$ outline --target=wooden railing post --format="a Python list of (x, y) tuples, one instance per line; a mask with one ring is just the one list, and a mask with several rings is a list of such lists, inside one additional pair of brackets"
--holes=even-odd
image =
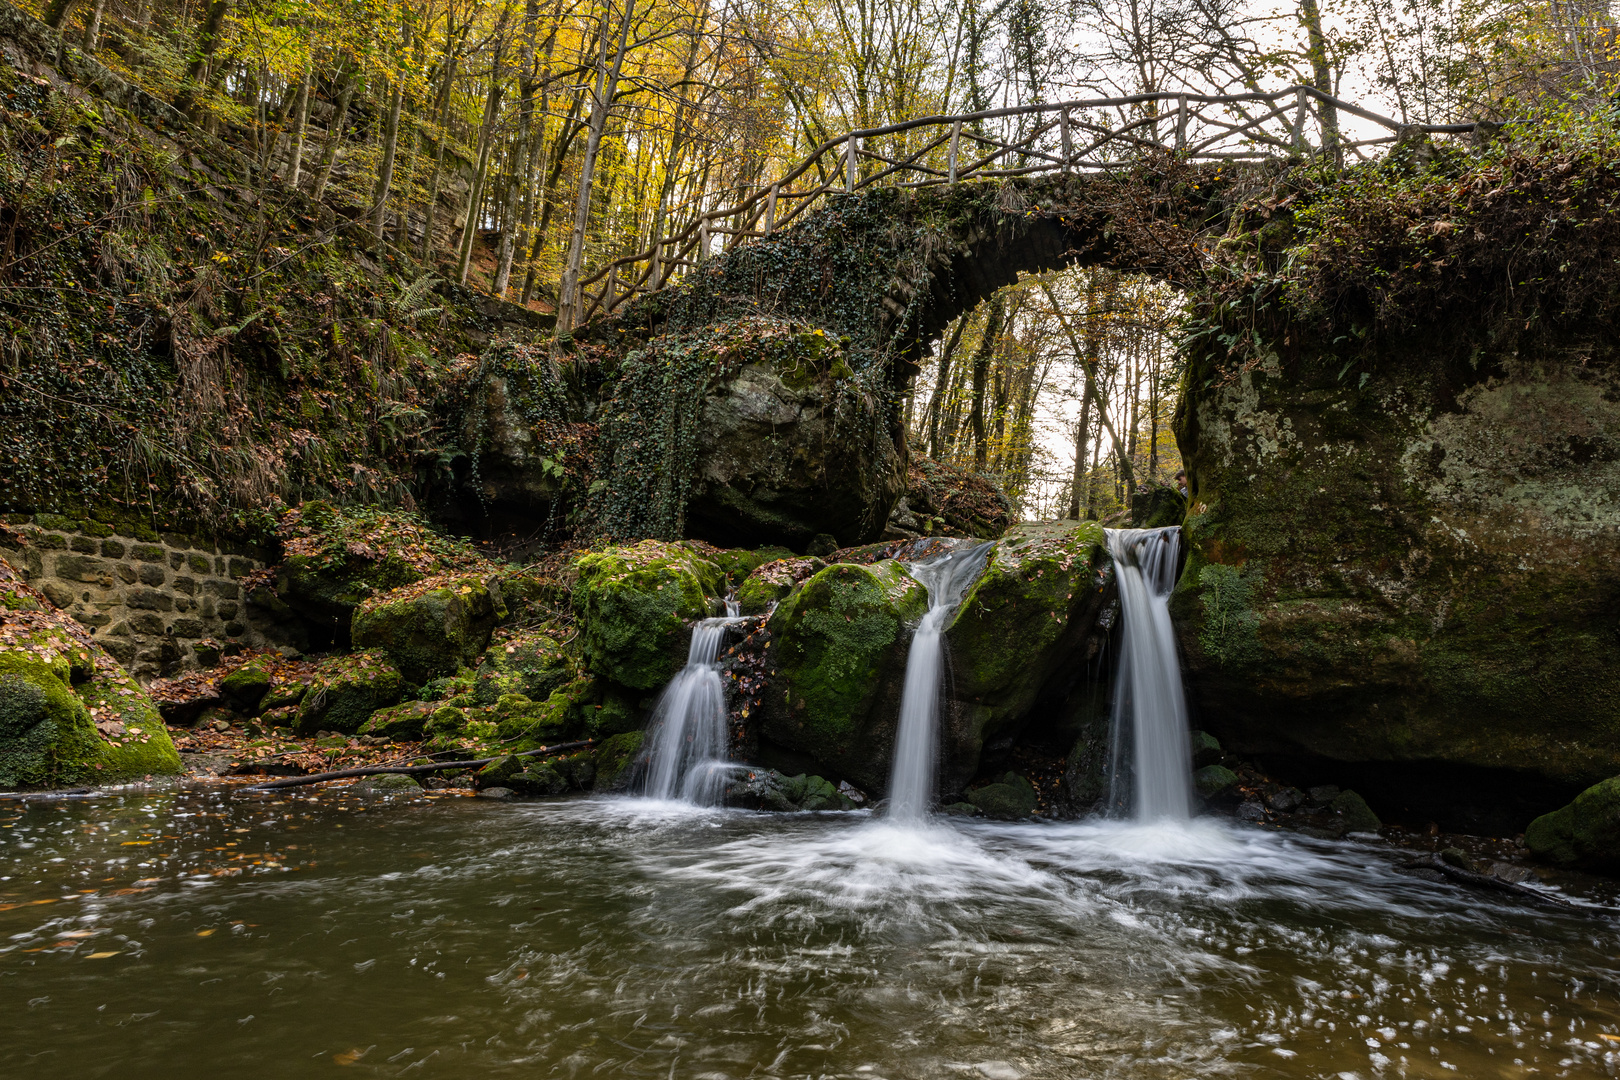
[(1064, 172), (1068, 172), (1071, 166), (1073, 152), (1069, 113), (1068, 109), (1061, 109), (1060, 115), (1061, 149), (1062, 155), (1062, 168)]
[(1178, 100), (1178, 111), (1176, 131), (1176, 151), (1181, 152), (1186, 150), (1186, 136), (1189, 119), (1189, 103), (1187, 95), (1179, 95)]
[(1295, 150), (1302, 153), (1305, 148), (1305, 139), (1304, 128), (1305, 124), (1307, 95), (1303, 86), (1295, 88), (1296, 106), (1295, 115), (1293, 124), (1292, 139)]
[(958, 154), (962, 125), (960, 120), (953, 123), (948, 155), (949, 171), (949, 184), (956, 185), (958, 176)]
[(766, 236), (773, 235), (774, 229), (777, 203), (780, 186), (779, 184), (772, 184), (767, 198), (764, 232)]
[(858, 141), (856, 136), (852, 134), (847, 138), (846, 161), (846, 192), (853, 193), (856, 186), (857, 165), (856, 161)]

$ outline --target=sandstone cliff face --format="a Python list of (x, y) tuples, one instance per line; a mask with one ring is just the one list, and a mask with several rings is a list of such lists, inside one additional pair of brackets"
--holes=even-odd
[(1495, 803), (1518, 826), (1572, 790), (1620, 771), (1620, 346), (1611, 331), (1592, 341), (1523, 336), (1482, 343), (1457, 334), (1414, 335), (1381, 347), (1375, 366), (1313, 372), (1273, 360), (1199, 390), (1211, 371), (1195, 362), (1179, 435), (1193, 478), (1189, 559), (1176, 599), (1192, 698), (1204, 724), (1238, 753), (1266, 756), (1322, 773), (1385, 765), (1386, 799), (1422, 805), (1425, 793), (1403, 790), (1404, 766), (1424, 766), (1428, 802)]

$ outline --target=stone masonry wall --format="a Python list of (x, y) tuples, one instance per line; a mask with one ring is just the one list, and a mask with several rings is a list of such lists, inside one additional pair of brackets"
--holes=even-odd
[(141, 682), (213, 664), (220, 655), (247, 647), (280, 646), (294, 641), (297, 635), (245, 601), (241, 579), (269, 562), (269, 552), (177, 534), (44, 514), (6, 516), (7, 529), (0, 533), (0, 554), (53, 602), (88, 628), (107, 651)]

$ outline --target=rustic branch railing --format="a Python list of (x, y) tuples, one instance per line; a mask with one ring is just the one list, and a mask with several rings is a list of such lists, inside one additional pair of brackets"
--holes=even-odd
[[(674, 208), (667, 217), (690, 215), (686, 225), (635, 252), (617, 257), (580, 282), (577, 324), (668, 283), (674, 274), (701, 266), (721, 236), (723, 249), (745, 238), (768, 236), (804, 213), (830, 192), (848, 193), (879, 184), (912, 188), (954, 184), (967, 179), (1008, 178), (1055, 172), (1098, 172), (1127, 167), (1144, 153), (1173, 153), (1189, 160), (1253, 160), (1318, 152), (1363, 154), (1365, 147), (1394, 142), (1403, 131), (1454, 134), (1472, 133), (1476, 124), (1407, 125), (1307, 86), (1295, 85), (1274, 92), (1233, 95), (1157, 93), (1004, 108), (954, 116), (929, 116), (883, 127), (850, 132), (822, 144), (775, 181), (737, 192), (737, 202), (704, 210), (702, 204), (717, 197), (712, 191)], [(1362, 118), (1387, 132), (1372, 138), (1348, 139), (1339, 134), (1339, 114)], [(912, 150), (901, 140), (887, 151), (874, 144), (923, 131), (923, 142)], [(986, 124), (1015, 121), (1012, 133), (986, 133)], [(1306, 130), (1316, 101), (1317, 140), (1313, 148)]]

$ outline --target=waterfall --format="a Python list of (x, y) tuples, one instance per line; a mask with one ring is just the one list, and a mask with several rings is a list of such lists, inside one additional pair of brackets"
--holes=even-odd
[(716, 806), (723, 796), (727, 769), (727, 720), (726, 703), (717, 657), (729, 626), (738, 620), (738, 602), (727, 599), (727, 617), (703, 619), (693, 628), (686, 666), (669, 682), (655, 709), (650, 729), (650, 746), (644, 757), (642, 794), (650, 798), (685, 802), (700, 806)]
[(1121, 648), (1112, 719), (1113, 758), (1111, 802), (1120, 807), (1133, 797), (1137, 821), (1186, 820), (1191, 812), (1190, 750), (1187, 715), (1177, 651), (1168, 606), (1176, 575), (1181, 530), (1172, 527), (1157, 529), (1106, 529), (1108, 550), (1113, 558), (1123, 617)]
[(918, 821), (927, 817), (933, 802), (939, 723), (939, 694), (944, 671), (943, 629), (946, 621), (981, 570), (993, 544), (986, 543), (957, 549), (937, 558), (908, 565), (907, 570), (928, 589), (929, 607), (912, 639), (908, 654), (890, 784), (889, 817), (899, 820)]

